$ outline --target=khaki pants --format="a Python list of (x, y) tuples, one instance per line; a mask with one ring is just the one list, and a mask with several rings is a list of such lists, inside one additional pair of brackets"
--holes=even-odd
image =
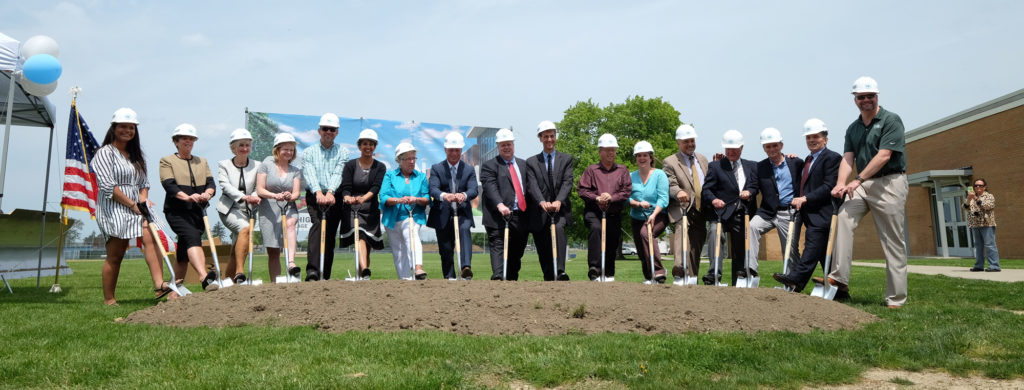
[(830, 277), (839, 282), (849, 285), (850, 271), (854, 241), (854, 231), (865, 214), (871, 212), (886, 260), (887, 267), (885, 300), (887, 305), (903, 305), (907, 298), (907, 250), (905, 238), (905, 208), (908, 191), (908, 183), (905, 174), (892, 174), (865, 181), (856, 189), (852, 198), (844, 202), (839, 210), (835, 245), (833, 255)]

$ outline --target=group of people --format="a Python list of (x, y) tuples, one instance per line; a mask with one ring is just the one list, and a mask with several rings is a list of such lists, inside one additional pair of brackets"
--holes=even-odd
[[(836, 300), (848, 300), (854, 229), (865, 214), (871, 210), (887, 261), (885, 304), (895, 308), (904, 304), (907, 296), (904, 209), (907, 192), (904, 129), (899, 116), (878, 106), (878, 86), (872, 78), (857, 78), (852, 91), (860, 116), (847, 128), (842, 155), (827, 148), (829, 128), (818, 118), (806, 121), (803, 134), (810, 154), (804, 159), (783, 152), (782, 132), (770, 127), (761, 132), (760, 140), (767, 157), (759, 163), (742, 158), (744, 142), (741, 132), (726, 130), (722, 140), (723, 151), (712, 160), (696, 152), (697, 130), (685, 124), (675, 130), (678, 151), (663, 160), (663, 169), (655, 168), (655, 152), (650, 142), (638, 141), (632, 150), (638, 170), (631, 172), (616, 160), (618, 141), (611, 133), (598, 137), (599, 163), (588, 166), (576, 182), (574, 175), (575, 157), (557, 150), (558, 130), (550, 120), (539, 123), (536, 134), (544, 150), (523, 160), (515, 154), (515, 133), (503, 128), (495, 134), (498, 156), (483, 162), (478, 171), (461, 159), (465, 141), (459, 133), (449, 133), (444, 142), (446, 160), (431, 166), (429, 175), (415, 169), (417, 148), (408, 142), (395, 147), (396, 168), (390, 170), (373, 156), (379, 139), (373, 129), (362, 130), (357, 140), (359, 158), (349, 159), (348, 150), (334, 141), (339, 129), (338, 116), (328, 113), (319, 119), (319, 143), (303, 150), (301, 167), (294, 166), (296, 139), (284, 132), (274, 138), (273, 154), (260, 163), (249, 158), (253, 136), (242, 128), (231, 133), (230, 148), (235, 157), (220, 162), (216, 183), (205, 160), (190, 153), (197, 138), (195, 127), (183, 123), (171, 135), (178, 152), (160, 159), (160, 181), (167, 193), (163, 210), (178, 237), (176, 268), (182, 275), (188, 262), (200, 274), (205, 289), (217, 288), (216, 275), (208, 271), (200, 243), (206, 206), (219, 185), (222, 194), (216, 210), (235, 240), (226, 273), (238, 284), (245, 281), (242, 265), (252, 233), (250, 220), (257, 209), (272, 278), (283, 272), (297, 279), (302, 275), (294, 257), (298, 197), (304, 189), (311, 223), (305, 281), (331, 279), (336, 236), (343, 247), (355, 245), (358, 253), (357, 277), (370, 278), (370, 249), (383, 249), (381, 226), (388, 235), (399, 279), (426, 279), (418, 230), (424, 225), (436, 230), (444, 279), (473, 279), (471, 228), (474, 224), (470, 202), (480, 196), (493, 280), (518, 280), (528, 236), (532, 233), (545, 280), (567, 280), (565, 226), (573, 221), (570, 197), (573, 187), (584, 203), (583, 220), (588, 229), (588, 279), (614, 282), (616, 250), (621, 242), (621, 220), (628, 217), (647, 283), (665, 283), (668, 275), (651, 243), (672, 224), (674, 232), (673, 284), (698, 277), (703, 243), (728, 234), (732, 261), (732, 282), (758, 276), (757, 257), (760, 236), (776, 228), (782, 242), (804, 230), (806, 237), (802, 256), (796, 244), (787, 255), (787, 271), (772, 276), (792, 291), (801, 291), (826, 255), (832, 217), (837, 214), (834, 262), (825, 281), (838, 290)], [(94, 163), (101, 193), (99, 224), (108, 241), (103, 277), (105, 301), (113, 305), (117, 272), (129, 239), (140, 237), (158, 299), (172, 292), (164, 278), (139, 208), (148, 207), (146, 166), (139, 144), (137, 115), (126, 107), (117, 111)], [(715, 253), (703, 282), (720, 284), (723, 254)], [(285, 248), (287, 268), (280, 268), (281, 248)]]

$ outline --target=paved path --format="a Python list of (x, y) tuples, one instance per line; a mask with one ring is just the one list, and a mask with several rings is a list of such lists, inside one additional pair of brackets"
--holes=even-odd
[[(970, 272), (968, 267), (940, 266), (908, 265), (908, 271), (912, 273), (931, 275), (944, 275), (950, 277), (983, 280), (1006, 282), (1019, 282), (1024, 281), (1024, 269), (1004, 269), (1000, 272)], [(884, 263), (876, 263), (860, 262), (854, 261), (852, 265), (871, 267), (882, 268), (886, 267)]]

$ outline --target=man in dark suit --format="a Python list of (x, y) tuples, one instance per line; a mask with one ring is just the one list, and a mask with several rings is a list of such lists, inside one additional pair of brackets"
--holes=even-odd
[[(442, 263), (442, 271), (446, 279), (456, 279), (456, 273), (460, 270), (459, 277), (469, 281), (473, 275), (471, 268), (472, 242), (470, 230), (474, 225), (471, 201), (478, 196), (478, 187), (475, 170), (468, 164), (460, 160), (465, 143), (463, 136), (455, 132), (447, 134), (444, 145), (447, 160), (432, 166), (428, 182), (430, 195), (432, 200), (427, 226), (435, 229)], [(458, 234), (460, 247), (459, 252), (460, 258), (454, 262), (455, 234)], [(459, 216), (458, 231), (454, 227), (454, 215)]]
[[(529, 181), (525, 160), (515, 157), (514, 136), (510, 129), (500, 129), (495, 135), (499, 156), (483, 163), (480, 170), (480, 178), (483, 189), (482, 195), (483, 223), (487, 232), (492, 270), (492, 280), (517, 280), (527, 239), (529, 224), (526, 213), (529, 207), (526, 195), (525, 188)], [(503, 254), (505, 242), (503, 233), (507, 225), (509, 230), (508, 241), (507, 275), (504, 271)]]
[[(710, 212), (709, 219), (714, 222), (721, 221), (723, 231), (729, 234), (732, 263), (732, 284), (735, 285), (737, 278), (745, 271), (744, 266), (745, 259), (744, 214), (753, 214), (756, 209), (755, 201), (758, 190), (757, 186), (756, 163), (749, 160), (741, 159), (743, 144), (742, 134), (736, 130), (729, 130), (724, 134), (722, 145), (725, 150), (725, 158), (709, 163), (702, 195), (705, 202), (710, 202), (714, 210)], [(721, 276), (722, 255), (715, 260), (717, 266), (710, 267), (708, 272), (703, 278), (705, 284), (712, 285), (717, 284)], [(720, 232), (712, 231), (712, 240), (719, 239)], [(714, 240), (711, 248), (713, 252)], [(715, 254), (711, 253), (709, 259)]]
[[(761, 145), (768, 157), (757, 163), (758, 188), (761, 194), (760, 206), (750, 223), (750, 239), (749, 264), (753, 276), (757, 276), (760, 237), (773, 229), (777, 231), (784, 252), (791, 233), (799, 238), (799, 225), (794, 225), (794, 232), (789, 232), (789, 223), (797, 216), (790, 209), (792, 200), (797, 194), (801, 170), (803, 166), (803, 160), (795, 157), (787, 157), (782, 153), (783, 143), (781, 132), (774, 128), (765, 128), (760, 135)], [(794, 241), (791, 253), (782, 255), (792, 269), (799, 256), (798, 243)]]
[[(531, 183), (526, 188), (532, 199), (528, 212), (532, 232), (540, 264), (546, 281), (559, 280), (567, 281), (569, 278), (565, 271), (567, 241), (564, 228), (572, 222), (571, 204), (569, 197), (573, 184), (573, 173), (575, 161), (573, 156), (555, 151), (557, 131), (553, 121), (542, 121), (537, 127), (537, 136), (543, 146), (543, 151), (535, 156), (527, 159), (526, 165)], [(554, 257), (550, 227), (553, 222), (555, 226), (557, 257), (558, 265), (552, 265)]]
[(831, 218), (833, 211), (830, 192), (836, 184), (842, 156), (826, 148), (828, 137), (828, 129), (820, 119), (812, 118), (805, 123), (805, 139), (811, 154), (806, 159), (802, 170), (798, 195), (792, 202), (793, 206), (799, 210), (800, 220), (805, 230), (805, 247), (800, 261), (785, 274), (776, 273), (772, 276), (779, 282), (791, 287), (797, 292), (801, 291), (807, 283), (813, 273), (817, 263), (824, 265)]

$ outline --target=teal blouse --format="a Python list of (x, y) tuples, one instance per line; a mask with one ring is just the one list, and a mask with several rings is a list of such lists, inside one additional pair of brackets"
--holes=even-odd
[(640, 175), (638, 170), (631, 172), (630, 177), (632, 184), (632, 188), (630, 199), (637, 201), (646, 201), (652, 205), (652, 209), (631, 208), (630, 215), (633, 219), (642, 220), (646, 220), (645, 213), (648, 215), (654, 211), (654, 207), (659, 206), (663, 209), (666, 208), (669, 202), (669, 188), (667, 175), (660, 169), (653, 169), (646, 183), (642, 183)]
[(405, 184), (405, 179), (399, 167), (386, 172), (381, 187), (379, 198), (382, 215), (382, 223), (385, 227), (393, 229), (396, 223), (408, 218), (410, 208), (412, 208), (414, 220), (417, 224), (426, 225), (426, 206), (398, 204), (391, 206), (385, 206), (388, 198), (410, 196), (427, 198), (429, 194), (427, 175), (414, 169), (409, 179), (409, 183)]

